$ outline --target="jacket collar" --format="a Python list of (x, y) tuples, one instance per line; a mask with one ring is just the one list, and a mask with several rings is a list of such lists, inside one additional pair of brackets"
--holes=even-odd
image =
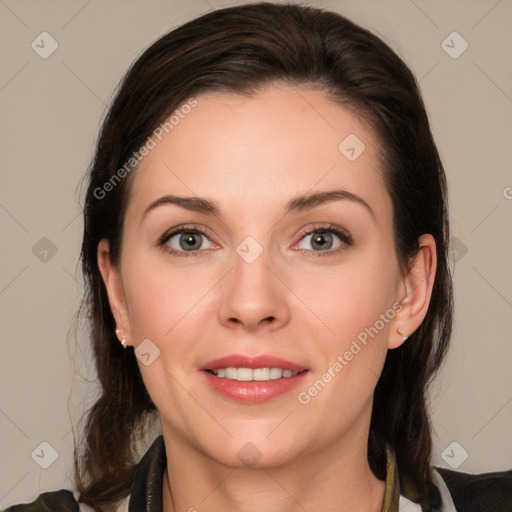
[[(163, 436), (159, 435), (155, 440), (136, 467), (134, 481), (129, 499), (128, 512), (162, 512), (162, 495), (163, 477), (167, 461)], [(432, 506), (419, 495), (411, 481), (404, 476), (399, 474), (396, 461), (396, 454), (390, 444), (386, 442), (385, 446), (386, 460), (386, 470), (385, 491), (382, 512), (399, 512), (400, 493), (415, 503), (420, 503), (422, 512), (437, 512), (441, 510), (441, 500), (439, 492), (434, 493)]]
[(159, 435), (137, 465), (134, 477), (134, 481), (130, 495), (128, 512), (162, 512), (163, 508), (162, 503), (162, 493), (163, 477), (167, 462), (163, 435)]

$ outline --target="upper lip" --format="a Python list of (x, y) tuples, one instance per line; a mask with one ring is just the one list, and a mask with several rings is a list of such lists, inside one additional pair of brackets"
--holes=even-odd
[(295, 372), (299, 372), (307, 369), (305, 367), (281, 358), (269, 355), (249, 356), (234, 354), (210, 361), (201, 366), (200, 370), (216, 370), (220, 368), (227, 368), (231, 367), (240, 368), (248, 368), (252, 369), (261, 368), (280, 368), (284, 370), (289, 370)]

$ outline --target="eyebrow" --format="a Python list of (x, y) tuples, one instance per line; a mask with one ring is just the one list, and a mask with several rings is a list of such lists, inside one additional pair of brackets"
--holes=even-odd
[[(354, 202), (363, 206), (371, 215), (375, 220), (375, 213), (368, 203), (359, 196), (350, 192), (337, 189), (339, 190), (324, 191), (296, 196), (286, 203), (284, 215), (295, 212), (303, 212), (332, 201), (347, 200)], [(150, 211), (160, 206), (170, 204), (179, 206), (187, 210), (194, 211), (204, 214), (222, 218), (221, 209), (219, 203), (203, 198), (197, 196), (193, 197), (183, 197), (172, 195), (165, 195), (152, 202), (144, 211), (143, 217)]]

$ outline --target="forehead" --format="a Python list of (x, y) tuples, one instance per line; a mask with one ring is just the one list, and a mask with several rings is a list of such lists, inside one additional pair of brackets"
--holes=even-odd
[(252, 96), (208, 92), (195, 97), (195, 106), (176, 110), (168, 123), (152, 136), (154, 144), (135, 171), (129, 210), (141, 213), (148, 204), (164, 194), (209, 197), (228, 207), (228, 203), (237, 212), (265, 206), (269, 210), (272, 206), (281, 207), (292, 197), (302, 193), (340, 188), (364, 197), (369, 202), (375, 203), (375, 209), (389, 209), (389, 200), (382, 178), (376, 142), (369, 126), (350, 110), (327, 98), (323, 92), (284, 86), (272, 86)]

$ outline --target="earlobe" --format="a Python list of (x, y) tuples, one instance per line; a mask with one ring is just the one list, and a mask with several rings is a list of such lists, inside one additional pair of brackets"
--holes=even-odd
[(402, 295), (405, 287), (405, 296), (400, 301), (402, 308), (394, 320), (394, 329), (391, 330), (388, 348), (393, 349), (403, 344), (420, 325), (427, 313), (430, 302), (436, 271), (437, 262), (436, 245), (433, 236), (428, 233), (419, 237), (419, 248), (407, 274), (403, 279)]
[(98, 244), (97, 255), (98, 266), (106, 289), (111, 311), (117, 324), (116, 334), (124, 347), (129, 344), (126, 340), (131, 338), (129, 318), (124, 293), (121, 275), (118, 268), (114, 265), (111, 259), (109, 241), (103, 238)]

